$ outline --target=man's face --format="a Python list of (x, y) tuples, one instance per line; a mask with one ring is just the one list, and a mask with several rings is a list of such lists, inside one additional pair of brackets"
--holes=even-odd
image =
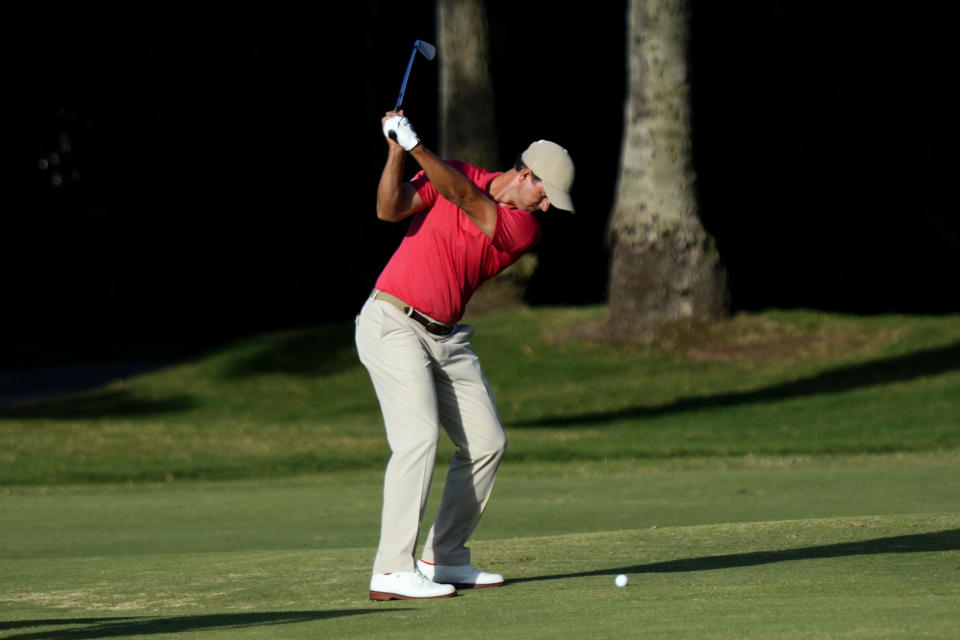
[(526, 169), (521, 172), (517, 205), (520, 209), (531, 213), (538, 209), (545, 212), (550, 208), (550, 202), (548, 198), (542, 181), (536, 178), (533, 173)]

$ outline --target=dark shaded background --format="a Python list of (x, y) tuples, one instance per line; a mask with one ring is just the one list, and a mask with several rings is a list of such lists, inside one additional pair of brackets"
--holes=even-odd
[[(347, 320), (355, 314), (404, 229), (374, 219), (375, 190), (385, 153), (378, 117), (393, 104), (414, 39), (435, 40), (432, 2), (391, 3), (369, 0), (328, 8), (271, 3), (44, 3), (7, 11), (8, 105), (4, 216), (3, 367), (24, 366), (36, 349), (66, 357), (124, 357), (136, 350), (204, 347), (258, 331)], [(945, 11), (919, 2), (889, 14), (872, 4), (789, 1), (701, 2), (693, 2), (691, 62), (695, 156), (702, 219), (716, 238), (730, 277), (735, 308), (808, 307), (859, 313), (960, 311), (956, 279), (960, 226), (951, 194), (956, 137), (952, 33)], [(547, 213), (539, 268), (527, 294), (531, 304), (583, 304), (604, 302), (607, 270), (604, 227), (614, 199), (620, 147), (625, 77), (625, 2), (578, 3), (559, 10), (557, 3), (489, 1), (502, 169), (534, 138), (551, 138), (565, 145), (577, 161), (576, 216)], [(436, 146), (437, 65), (420, 59), (414, 66), (404, 106), (428, 146)]]

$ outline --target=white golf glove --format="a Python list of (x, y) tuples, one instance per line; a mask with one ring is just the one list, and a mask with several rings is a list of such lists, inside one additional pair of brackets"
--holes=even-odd
[(394, 116), (386, 121), (383, 126), (384, 135), (395, 140), (400, 146), (409, 151), (416, 147), (421, 142), (408, 119), (404, 116)]

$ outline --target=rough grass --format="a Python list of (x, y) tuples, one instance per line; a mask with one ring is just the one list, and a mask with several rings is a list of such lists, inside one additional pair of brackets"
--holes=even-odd
[[(800, 311), (742, 315), (714, 325), (676, 323), (644, 342), (614, 345), (584, 338), (583, 327), (602, 320), (603, 308), (525, 309), (476, 317), (475, 344), (494, 388), (511, 443), (510, 456), (516, 460), (595, 460), (713, 456), (843, 454), (954, 449), (960, 445), (960, 317), (847, 316)], [(204, 356), (78, 394), (13, 403), (0, 408), (0, 480), (2, 484), (270, 477), (330, 470), (380, 468), (387, 456), (376, 398), (353, 349), (351, 325), (333, 325), (252, 337)]]

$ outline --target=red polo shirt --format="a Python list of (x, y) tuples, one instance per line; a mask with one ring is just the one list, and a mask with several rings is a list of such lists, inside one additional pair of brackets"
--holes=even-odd
[[(488, 238), (460, 209), (440, 195), (421, 170), (410, 182), (417, 190), (424, 207), (414, 214), (405, 237), (377, 280), (376, 288), (400, 298), (419, 311), (440, 322), (451, 324), (459, 321), (471, 296), (482, 283), (498, 274), (532, 248), (540, 238), (541, 229), (533, 214), (515, 208), (497, 207), (497, 223), (493, 238)], [(464, 163), (447, 160), (447, 164), (464, 174), (488, 196), (491, 181), (500, 174)]]

